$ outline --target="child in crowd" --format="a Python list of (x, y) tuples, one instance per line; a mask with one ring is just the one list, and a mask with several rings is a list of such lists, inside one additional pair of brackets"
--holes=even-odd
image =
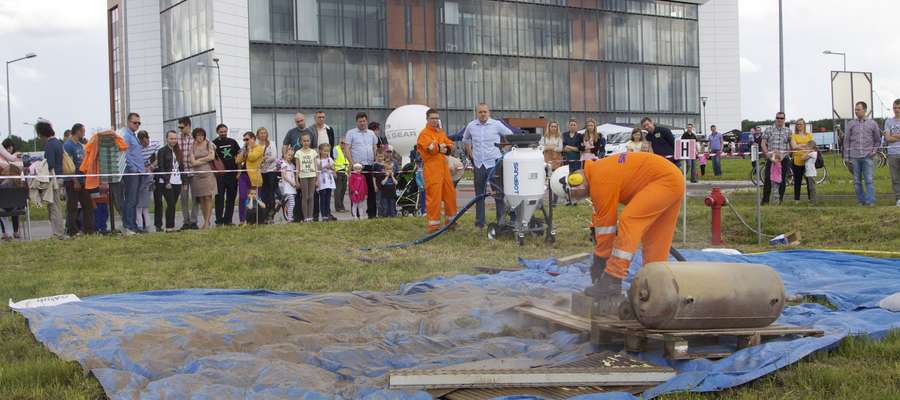
[(812, 150), (806, 153), (805, 168), (805, 177), (816, 177), (817, 173), (815, 164), (818, 157), (817, 145), (815, 141), (811, 140), (807, 143), (807, 148)]
[(698, 159), (700, 167), (701, 175), (701, 176), (705, 176), (705, 170), (707, 162), (708, 153), (707, 152), (708, 150), (705, 144), (704, 144), (701, 149), (701, 150), (698, 155)]
[(286, 214), (287, 223), (293, 221), (293, 215), (295, 204), (298, 185), (296, 178), (296, 170), (293, 164), (293, 158), (288, 154), (285, 159), (279, 160), (278, 168), (281, 172), (281, 180), (279, 184), (284, 200), (283, 208), (285, 206)]
[[(18, 239), (21, 238), (19, 229), (20, 227), (20, 221), (18, 216), (13, 216), (11, 217), (0, 217), (0, 230), (2, 230), (2, 240), (11, 240), (14, 238)], [(20, 180), (16, 179), (0, 179), (0, 188), (11, 188), (24, 187), (24, 183)], [(22, 169), (17, 165), (8, 164), (4, 170), (2, 176), (11, 177), (20, 176)], [(11, 212), (13, 209), (5, 208), (3, 211)], [(8, 227), (12, 235), (8, 234), (7, 229)]]
[(244, 203), (246, 222), (248, 224), (264, 224), (266, 221), (266, 217), (267, 211), (266, 204), (259, 199), (256, 189), (251, 189), (248, 194), (245, 204)]
[(419, 212), (418, 216), (422, 216), (426, 214), (425, 190), (424, 175), (423, 161), (421, 159), (417, 159), (416, 162), (415, 180), (418, 190), (418, 204)]
[(91, 197), (94, 207), (94, 226), (95, 232), (103, 234), (108, 234), (107, 223), (109, 216), (108, 202), (109, 200), (109, 186), (106, 184), (101, 184), (97, 191), (91, 193)]
[(318, 176), (318, 152), (311, 148), (311, 139), (309, 135), (303, 135), (301, 138), (301, 147), (294, 155), (298, 178), (298, 185), (301, 198), (301, 210), (303, 210), (304, 218), (304, 222), (310, 222), (314, 220), (314, 196), (317, 184)]
[(384, 170), (385, 172), (385, 165), (389, 163), (385, 150), (381, 148), (376, 151), (375, 160), (372, 173), (374, 173), (376, 204), (375, 202), (377, 208), (376, 215), (380, 217), (382, 216), (380, 207), (382, 194), (377, 183), (385, 178)]
[(331, 195), (336, 187), (335, 180), (336, 175), (334, 161), (331, 157), (331, 147), (329, 143), (323, 143), (318, 146), (319, 153), (318, 164), (319, 175), (318, 180), (319, 211), (321, 216), (320, 221), (334, 220), (338, 219), (332, 215), (330, 206), (331, 202)]
[(396, 216), (396, 192), (397, 184), (392, 163), (387, 163), (384, 168), (384, 172), (376, 182), (378, 189), (379, 196), (378, 211), (378, 215), (384, 217), (392, 217)]
[(780, 184), (783, 178), (782, 175), (782, 160), (783, 156), (779, 151), (774, 152), (770, 168), (770, 179), (772, 183), (776, 183)]
[(361, 219), (363, 215), (366, 215), (367, 209), (366, 202), (368, 191), (365, 178), (362, 172), (363, 166), (359, 163), (353, 164), (353, 169), (349, 178), (348, 184), (350, 192), (351, 208), (351, 216), (357, 219)]

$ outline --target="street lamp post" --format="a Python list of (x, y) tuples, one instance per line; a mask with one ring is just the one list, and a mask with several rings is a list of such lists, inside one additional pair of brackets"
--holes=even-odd
[(208, 65), (202, 62), (198, 62), (198, 66), (206, 68), (213, 68), (217, 70), (218, 95), (219, 103), (219, 111), (218, 111), (220, 123), (224, 124), (223, 107), (222, 98), (221, 73), (221, 69), (219, 63), (219, 58), (213, 58), (212, 60), (215, 64), (215, 66)]
[(705, 96), (701, 96), (700, 101), (701, 99), (702, 109), (701, 123), (702, 125), (701, 134), (705, 135), (706, 131), (706, 106), (708, 99), (709, 98)]
[(783, 24), (783, 9), (782, 0), (779, 0), (778, 4), (779, 8), (778, 14), (779, 32), (779, 67), (780, 77), (779, 81), (780, 105), (780, 111), (785, 112), (784, 78), (784, 53)]
[(8, 129), (7, 136), (11, 135), (11, 114), (10, 91), (9, 70), (10, 64), (20, 61), (36, 57), (37, 55), (34, 53), (28, 53), (23, 57), (12, 60), (6, 62), (6, 97), (7, 107)]
[(823, 51), (824, 56), (825, 55), (838, 55), (842, 56), (843, 60), (843, 71), (847, 71), (846, 54), (847, 53), (841, 52), (835, 52), (828, 50)]

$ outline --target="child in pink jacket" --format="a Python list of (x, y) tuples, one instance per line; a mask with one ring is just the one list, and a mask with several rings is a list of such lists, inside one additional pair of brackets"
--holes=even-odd
[(361, 220), (361, 215), (366, 215), (367, 209), (366, 200), (368, 193), (368, 191), (365, 179), (362, 173), (362, 165), (358, 163), (353, 165), (353, 169), (349, 177), (348, 185), (350, 190), (351, 212), (351, 216)]

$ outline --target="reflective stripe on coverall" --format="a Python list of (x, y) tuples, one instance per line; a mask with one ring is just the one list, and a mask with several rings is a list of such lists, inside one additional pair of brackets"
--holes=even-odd
[[(667, 260), (675, 230), (682, 200), (685, 193), (684, 180), (680, 170), (675, 165), (664, 158), (651, 153), (622, 153), (597, 160), (585, 162), (584, 169), (594, 209), (592, 221), (596, 237), (595, 256), (608, 259), (605, 273), (623, 280), (627, 275), (631, 261), (639, 245), (643, 243), (643, 264)], [(619, 204), (625, 205), (617, 226), (617, 208)]]

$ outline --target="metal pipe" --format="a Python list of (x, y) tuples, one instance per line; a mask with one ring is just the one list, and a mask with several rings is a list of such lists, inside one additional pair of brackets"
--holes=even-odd
[(10, 89), (9, 70), (10, 64), (20, 61), (36, 57), (37, 55), (33, 53), (28, 53), (23, 57), (12, 60), (6, 62), (6, 97), (7, 107), (8, 129), (7, 136), (9, 137), (11, 134), (11, 106), (10, 95), (11, 91)]
[(784, 77), (784, 53), (783, 24), (783, 0), (779, 0), (778, 4), (779, 6), (778, 16), (779, 26), (779, 62), (780, 74), (779, 78), (780, 86), (780, 111), (785, 112)]

